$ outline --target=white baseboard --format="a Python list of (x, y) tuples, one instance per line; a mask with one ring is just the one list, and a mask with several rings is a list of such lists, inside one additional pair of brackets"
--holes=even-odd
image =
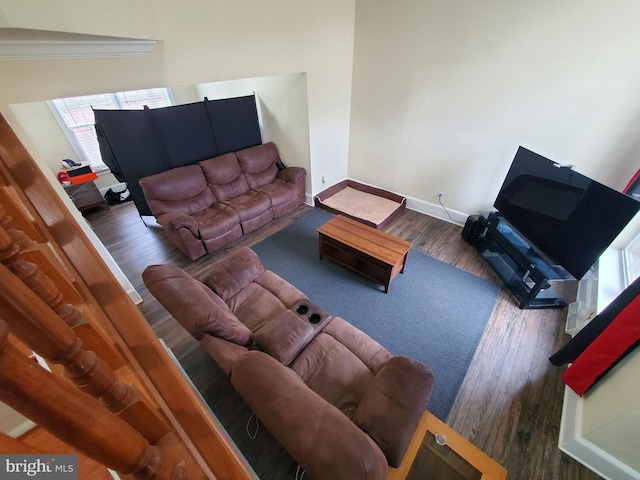
[[(466, 221), (469, 215), (469, 214), (450, 209), (445, 206), (428, 202), (404, 195), (403, 193), (391, 190), (354, 179), (348, 178), (344, 180), (351, 180), (371, 187), (383, 189), (406, 198), (406, 208), (419, 212), (444, 221), (462, 226)], [(306, 203), (312, 205), (314, 204), (313, 199), (314, 195), (307, 194), (307, 199), (312, 199)]]
[(466, 221), (469, 215), (465, 213), (454, 210), (441, 205), (428, 202), (410, 197), (405, 197), (407, 200), (407, 208), (447, 222), (456, 224), (462, 226)]

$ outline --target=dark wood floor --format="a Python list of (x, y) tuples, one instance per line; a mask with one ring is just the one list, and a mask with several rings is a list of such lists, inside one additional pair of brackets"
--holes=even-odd
[[(596, 480), (600, 477), (561, 452), (557, 447), (563, 394), (562, 370), (549, 364), (548, 357), (570, 338), (564, 334), (565, 310), (520, 310), (503, 290), (446, 423), (504, 466), (512, 480)], [(95, 231), (144, 300), (140, 308), (154, 330), (172, 350), (188, 361), (201, 363), (195, 375), (204, 388), (222, 403), (229, 392), (217, 376), (209, 373), (214, 367), (199, 353), (198, 344), (187, 336), (147, 291), (141, 280), (141, 273), (148, 264), (172, 262), (197, 277), (209, 263), (226, 255), (234, 246), (254, 244), (307, 213), (311, 207), (305, 206), (243, 238), (227, 248), (193, 262), (168, 243), (161, 229), (151, 221), (146, 227), (131, 202), (85, 214)], [(497, 278), (480, 257), (461, 237), (461, 227), (407, 209), (402, 215), (385, 229), (389, 232), (414, 243), (414, 248), (466, 271), (500, 284)], [(272, 453), (265, 451), (258, 453), (268, 465)], [(228, 408), (237, 408), (237, 397), (226, 400)], [(295, 478), (295, 472), (287, 471), (286, 478)]]

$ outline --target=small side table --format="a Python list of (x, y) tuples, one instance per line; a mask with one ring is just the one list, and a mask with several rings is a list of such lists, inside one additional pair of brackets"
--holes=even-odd
[(110, 208), (93, 181), (68, 186), (65, 186), (64, 189), (80, 212), (99, 207), (108, 209)]
[(508, 471), (429, 412), (424, 412), (401, 465), (397, 468), (389, 468), (388, 480), (427, 480), (431, 479), (446, 480), (506, 480)]

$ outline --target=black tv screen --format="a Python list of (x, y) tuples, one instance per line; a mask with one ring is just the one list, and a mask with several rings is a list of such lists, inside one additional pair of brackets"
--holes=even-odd
[(581, 279), (640, 209), (640, 202), (631, 197), (606, 186), (574, 171), (572, 167), (559, 164), (520, 146), (494, 203), (501, 217), (529, 242), (532, 248), (553, 265), (559, 265), (577, 279)]

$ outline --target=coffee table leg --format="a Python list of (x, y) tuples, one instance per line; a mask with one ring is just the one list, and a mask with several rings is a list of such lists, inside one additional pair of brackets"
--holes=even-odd
[(403, 275), (406, 264), (408, 256), (408, 251), (404, 256), (401, 269), (400, 272), (401, 273), (402, 273)]

